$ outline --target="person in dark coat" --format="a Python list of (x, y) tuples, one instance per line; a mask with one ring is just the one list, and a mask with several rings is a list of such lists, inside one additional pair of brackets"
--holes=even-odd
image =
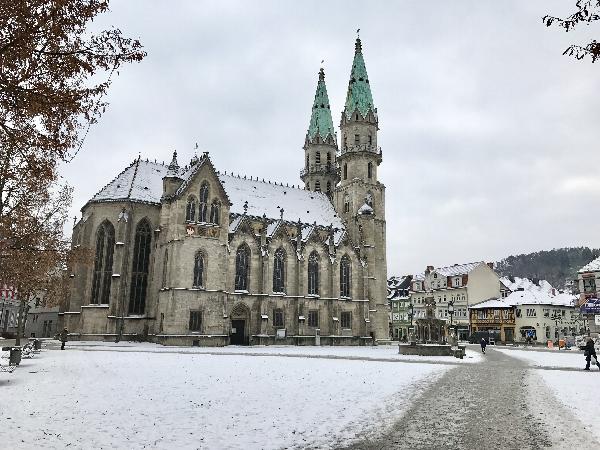
[(59, 335), (59, 336), (61, 343), (61, 350), (64, 350), (65, 346), (66, 341), (67, 343), (68, 333), (68, 329), (65, 327), (61, 332)]
[(483, 353), (485, 354), (485, 350), (486, 348), (487, 342), (485, 338), (482, 338), (480, 343), (482, 352)]
[(586, 344), (584, 348), (584, 353), (586, 360), (586, 366), (584, 370), (590, 370), (590, 365), (592, 357), (593, 357), (598, 368), (600, 369), (600, 362), (598, 362), (598, 361), (595, 349), (594, 342), (591, 337), (588, 337)]

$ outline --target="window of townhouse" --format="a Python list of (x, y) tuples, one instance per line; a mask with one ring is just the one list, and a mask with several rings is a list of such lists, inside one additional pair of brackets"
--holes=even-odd
[(319, 317), (318, 310), (309, 310), (308, 315), (308, 326), (311, 327), (318, 327), (319, 325)]
[(543, 310), (543, 316), (545, 317), (549, 317), (550, 315), (550, 310), (545, 308)]
[(536, 317), (536, 310), (532, 308), (527, 308), (526, 311), (526, 316), (529, 317)]
[(584, 290), (584, 292), (594, 292), (596, 291), (596, 287), (595, 280), (594, 278), (588, 278), (583, 280)]
[(515, 313), (516, 317), (520, 318), (522, 314), (521, 309), (516, 309)]

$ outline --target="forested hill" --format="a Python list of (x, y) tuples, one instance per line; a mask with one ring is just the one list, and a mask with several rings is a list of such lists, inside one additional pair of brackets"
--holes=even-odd
[(502, 276), (511, 276), (545, 279), (556, 288), (561, 289), (565, 287), (565, 282), (575, 279), (577, 271), (582, 267), (600, 255), (600, 249), (591, 249), (587, 247), (579, 247), (575, 248), (563, 248), (518, 255), (514, 256), (510, 256), (500, 261), (495, 264), (496, 271)]

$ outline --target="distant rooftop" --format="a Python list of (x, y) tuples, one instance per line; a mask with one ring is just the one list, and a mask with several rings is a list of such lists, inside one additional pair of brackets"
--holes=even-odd
[(579, 273), (591, 272), (600, 271), (600, 257), (598, 257), (580, 269), (578, 272)]

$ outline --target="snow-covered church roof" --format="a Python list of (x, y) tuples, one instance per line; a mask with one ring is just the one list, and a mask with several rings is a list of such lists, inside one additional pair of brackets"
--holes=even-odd
[[(325, 194), (263, 181), (255, 179), (217, 173), (220, 181), (231, 203), (229, 213), (260, 217), (265, 216), (270, 219), (294, 222), (300, 221), (305, 224), (315, 224), (326, 227), (330, 225), (342, 231), (344, 227), (331, 202)], [(163, 179), (167, 174), (168, 166), (160, 163), (142, 160), (138, 158), (95, 195), (89, 202), (133, 201), (160, 205), (163, 192)], [(190, 168), (179, 168), (179, 175), (185, 185), (198, 170)], [(202, 158), (198, 164), (202, 164), (205, 158)]]

